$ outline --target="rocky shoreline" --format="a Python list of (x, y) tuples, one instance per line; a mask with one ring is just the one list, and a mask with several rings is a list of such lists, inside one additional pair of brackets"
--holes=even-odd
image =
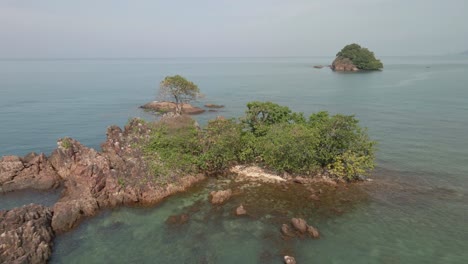
[(102, 153), (87, 147), (75, 140), (70, 138), (60, 139), (56, 150), (48, 158), (43, 154), (29, 154), (24, 157), (10, 156), (3, 157), (0, 161), (0, 191), (5, 192), (27, 189), (37, 189), (44, 190), (56, 188), (61, 185), (64, 189), (58, 202), (50, 208), (37, 205), (31, 205), (0, 212), (0, 263), (45, 263), (50, 256), (53, 237), (58, 234), (66, 232), (77, 226), (86, 217), (94, 216), (100, 209), (115, 207), (121, 205), (152, 205), (175, 193), (184, 191), (192, 185), (205, 179), (204, 175), (186, 175), (174, 178), (167, 184), (161, 184), (150, 180), (152, 176), (142, 155), (138, 149), (132, 148), (132, 145), (148, 135), (150, 131), (141, 120), (134, 119), (123, 130), (116, 126), (110, 127), (107, 132), (107, 139), (102, 145)]
[[(95, 215), (102, 209), (126, 205), (154, 205), (170, 195), (183, 191), (206, 178), (203, 174), (174, 176), (163, 183), (156, 181), (139, 145), (149, 138), (152, 127), (141, 119), (132, 119), (124, 129), (114, 126), (108, 127), (106, 140), (102, 145), (101, 153), (71, 138), (58, 139), (57, 147), (50, 156), (32, 153), (24, 157), (6, 156), (0, 159), (0, 191), (7, 192), (29, 189), (49, 190), (62, 187), (63, 191), (59, 200), (51, 207), (33, 204), (0, 212), (0, 262), (17, 263), (46, 263), (52, 253), (53, 241), (55, 236), (73, 229), (84, 219)], [(264, 203), (270, 203), (273, 196), (293, 212), (299, 207), (303, 209), (304, 204), (296, 204), (297, 199), (305, 199), (312, 206), (331, 193), (335, 193), (344, 183), (339, 183), (325, 176), (313, 177), (294, 177), (286, 173), (280, 176), (256, 166), (237, 166), (231, 168), (227, 186), (222, 179), (217, 185), (216, 190), (210, 193), (209, 200), (215, 208), (233, 200), (237, 204), (232, 213), (238, 217), (257, 217), (272, 208)], [(283, 240), (308, 237), (320, 238), (319, 231), (302, 219), (305, 215), (291, 217), (290, 224), (279, 225), (277, 233)], [(168, 218), (167, 223), (174, 225), (183, 224), (190, 220), (190, 215), (186, 213)], [(293, 256), (285, 256), (285, 263), (295, 263)], [(283, 221), (290, 221), (283, 217)]]

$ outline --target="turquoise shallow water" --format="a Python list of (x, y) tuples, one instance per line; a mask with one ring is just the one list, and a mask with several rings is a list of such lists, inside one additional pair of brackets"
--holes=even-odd
[[(160, 80), (168, 74), (181, 74), (197, 83), (206, 96), (200, 104), (207, 102), (227, 105), (218, 113), (210, 113), (197, 117), (201, 123), (218, 115), (233, 117), (242, 114), (246, 102), (253, 100), (272, 100), (308, 114), (319, 110), (355, 114), (369, 130), (370, 136), (379, 142), (378, 163), (372, 186), (362, 187), (369, 198), (342, 214), (312, 219), (322, 232), (322, 240), (294, 242), (287, 245), (303, 263), (466, 263), (468, 259), (466, 248), (468, 241), (468, 94), (468, 58), (444, 57), (396, 57), (382, 58), (386, 66), (383, 72), (352, 74), (335, 73), (327, 69), (313, 69), (312, 65), (329, 63), (332, 58), (314, 57), (310, 58), (227, 58), (193, 59), (84, 60), (0, 60), (0, 155), (23, 155), (30, 151), (50, 153), (55, 147), (57, 138), (70, 135), (85, 144), (97, 148), (104, 139), (106, 127), (112, 124), (123, 125), (131, 117), (155, 118), (139, 110), (138, 106), (154, 98)], [(54, 263), (151, 262), (157, 256), (160, 263), (180, 262), (193, 263), (270, 263), (278, 261), (275, 250), (284, 250), (271, 239), (265, 239), (263, 231), (274, 228), (273, 223), (232, 218), (229, 214), (214, 217), (208, 221), (198, 220), (208, 214), (210, 207), (202, 206), (201, 213), (180, 230), (172, 231), (163, 223), (168, 215), (182, 213), (184, 208), (205, 195), (206, 189), (201, 188), (190, 195), (177, 196), (152, 209), (119, 209), (107, 212), (82, 224), (77, 230), (58, 238), (53, 259)], [(14, 194), (0, 196), (0, 208), (8, 208), (41, 199)], [(197, 232), (205, 233), (202, 238)]]

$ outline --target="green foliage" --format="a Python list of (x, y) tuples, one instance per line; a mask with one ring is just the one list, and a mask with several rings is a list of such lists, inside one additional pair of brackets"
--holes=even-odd
[(368, 48), (363, 48), (357, 44), (351, 44), (346, 46), (339, 52), (338, 52), (336, 56), (342, 58), (346, 58), (352, 61), (352, 62), (358, 69), (365, 70), (378, 70), (383, 68), (383, 64), (380, 60), (376, 59), (374, 53), (367, 49)]
[(201, 164), (201, 168), (205, 171), (211, 174), (221, 172), (227, 169), (239, 160), (239, 157), (243, 147), (242, 142), (242, 129), (240, 125), (233, 120), (217, 119), (209, 122), (207, 127), (204, 131), (201, 142), (203, 151), (200, 158)]
[(306, 119), (302, 113), (294, 113), (289, 108), (269, 102), (253, 102), (248, 104), (248, 109), (245, 116), (238, 121), (234, 120), (218, 119), (210, 121), (205, 129), (201, 130), (195, 127), (193, 120), (188, 117), (179, 117), (160, 122), (153, 129), (148, 143), (144, 149), (145, 155), (153, 161), (150, 166), (154, 174), (160, 177), (170, 174), (186, 174), (202, 172), (209, 174), (219, 173), (236, 164), (256, 163), (279, 172), (285, 172), (310, 175), (324, 170), (337, 177), (348, 180), (356, 179), (360, 174), (364, 174), (373, 168), (374, 154), (374, 142), (369, 139), (365, 129), (361, 128), (354, 116), (338, 115), (331, 116), (326, 112), (318, 112)]
[(198, 172), (198, 156), (201, 152), (201, 147), (199, 143), (199, 133), (194, 124), (192, 119), (179, 118), (174, 118), (171, 123), (163, 122), (157, 125), (153, 130), (148, 143), (145, 147), (144, 151), (146, 155), (156, 159), (151, 165), (151, 169), (155, 175), (162, 175), (171, 173), (175, 174), (184, 173), (188, 174)]
[(295, 173), (309, 174), (315, 171), (319, 168), (317, 161), (317, 153), (318, 138), (316, 129), (307, 126), (303, 124), (295, 124), (283, 123), (273, 125), (268, 131), (265, 136), (260, 139), (257, 147), (262, 159), (266, 165), (277, 171)]
[(284, 123), (302, 123), (305, 121), (304, 117), (302, 113), (293, 113), (288, 107), (279, 105), (271, 102), (263, 102), (255, 101), (247, 103), (247, 110), (244, 118), (244, 122), (253, 133), (258, 136), (265, 135), (270, 126), (275, 124)]
[(63, 138), (61, 142), (61, 146), (65, 149), (69, 149), (73, 146), (72, 145), (70, 138)]
[(167, 76), (160, 84), (160, 88), (159, 93), (161, 97), (170, 97), (174, 99), (176, 104), (176, 112), (181, 114), (183, 109), (183, 103), (187, 103), (195, 99), (199, 95), (200, 91), (197, 85), (190, 81), (179, 75), (173, 76)]

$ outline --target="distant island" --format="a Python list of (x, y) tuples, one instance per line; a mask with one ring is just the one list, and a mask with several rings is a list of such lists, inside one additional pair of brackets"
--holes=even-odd
[(463, 52), (460, 54), (463, 55), (468, 56), (468, 50), (467, 50)]
[(350, 44), (344, 47), (341, 51), (336, 54), (336, 57), (331, 66), (331, 69), (335, 71), (352, 71), (354, 72), (362, 70), (380, 70), (384, 67), (380, 60), (376, 59), (374, 53), (368, 49), (364, 48), (359, 45), (354, 43), (355, 44)]

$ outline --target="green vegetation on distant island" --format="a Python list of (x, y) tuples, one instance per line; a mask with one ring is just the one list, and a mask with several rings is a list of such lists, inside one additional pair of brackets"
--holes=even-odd
[(373, 52), (366, 48), (364, 48), (357, 44), (350, 44), (346, 46), (340, 51), (336, 54), (337, 58), (342, 60), (345, 59), (349, 59), (358, 69), (363, 70), (379, 70), (383, 68), (383, 65), (381, 61), (375, 58), (375, 56)]
[(280, 173), (284, 172), (312, 176), (320, 173), (346, 180), (356, 180), (374, 167), (374, 142), (370, 140), (365, 130), (358, 125), (358, 120), (353, 116), (339, 115), (331, 115), (327, 112), (318, 112), (307, 118), (301, 113), (292, 112), (289, 108), (270, 102), (249, 102), (247, 106), (247, 110), (244, 116), (238, 119), (230, 119), (218, 118), (209, 122), (205, 128), (199, 128), (194, 120), (186, 116), (180, 116), (163, 119), (159, 122), (153, 124), (151, 135), (141, 147), (147, 158), (151, 163), (151, 168), (155, 175), (167, 177), (190, 173), (198, 173), (215, 174), (224, 172), (233, 165), (242, 164), (256, 164)]

